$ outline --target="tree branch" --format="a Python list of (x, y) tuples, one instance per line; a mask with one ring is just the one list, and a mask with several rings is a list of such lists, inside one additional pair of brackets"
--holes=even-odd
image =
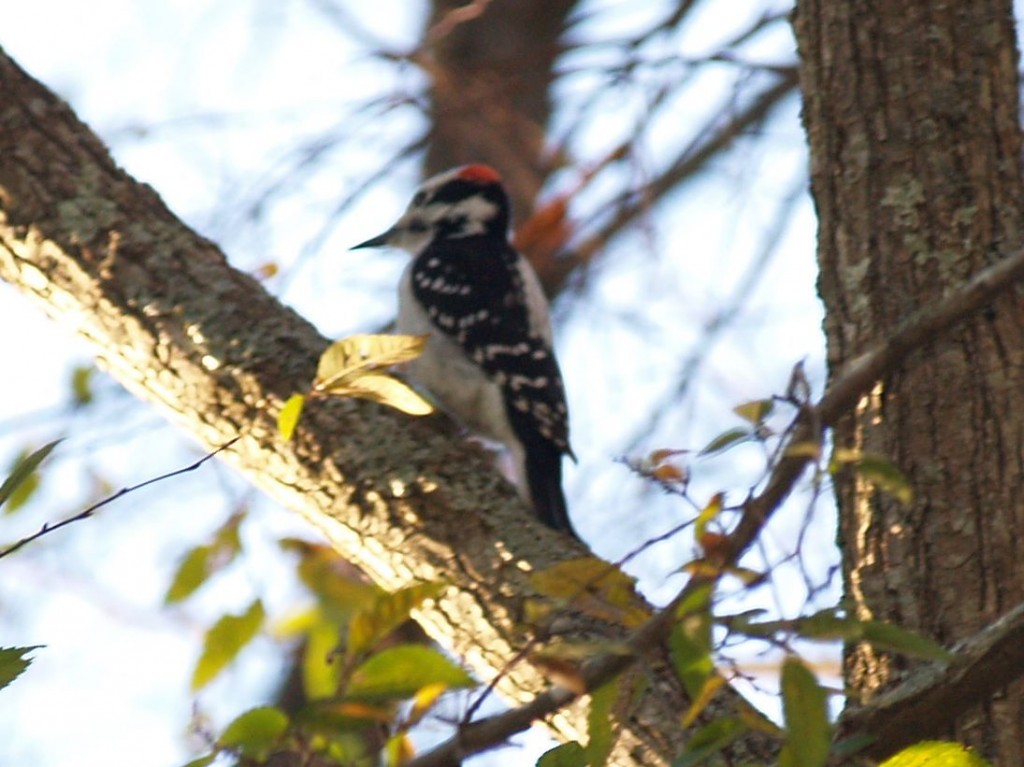
[[(807, 410), (799, 420), (790, 443), (820, 442), (825, 428), (834, 425), (838, 418), (852, 409), (859, 398), (869, 391), (879, 379), (895, 369), (922, 344), (939, 336), (983, 309), (998, 295), (1024, 280), (1024, 250), (1018, 250), (977, 274), (957, 290), (950, 292), (942, 301), (925, 307), (914, 314), (882, 342), (848, 363), (837, 373), (816, 407)], [(746, 549), (758, 534), (766, 518), (790, 493), (795, 482), (812, 458), (804, 454), (784, 456), (772, 473), (763, 492), (745, 504), (744, 514), (732, 537), (733, 555)]]
[(1024, 604), (1020, 604), (1001, 618), (960, 645), (955, 659), (947, 664), (936, 664), (920, 669), (898, 687), (884, 693), (867, 705), (847, 709), (840, 720), (839, 729), (843, 736), (870, 735), (874, 740), (862, 753), (875, 759), (882, 759), (911, 744), (946, 732), (957, 717), (973, 706), (990, 698), (995, 692), (1024, 675)]

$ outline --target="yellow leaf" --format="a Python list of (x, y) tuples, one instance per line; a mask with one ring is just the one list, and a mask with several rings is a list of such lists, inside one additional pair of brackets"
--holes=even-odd
[(861, 451), (855, 448), (842, 448), (838, 447), (833, 450), (832, 458), (832, 462), (837, 465), (858, 461), (862, 455)]
[(695, 537), (699, 540), (703, 537), (707, 529), (708, 524), (717, 517), (723, 508), (724, 498), (724, 494), (720, 492), (714, 495), (697, 517), (694, 530)]
[(801, 457), (817, 460), (820, 456), (821, 452), (821, 444), (815, 441), (804, 441), (802, 442), (796, 442), (791, 444), (786, 447), (785, 452), (786, 457), (796, 458)]
[(405, 383), (383, 373), (364, 373), (343, 385), (331, 389), (332, 393), (364, 398), (394, 408), (410, 415), (423, 416), (433, 412), (432, 405)]
[(325, 350), (320, 359), (314, 387), (317, 391), (332, 392), (336, 386), (349, 383), (349, 379), (358, 377), (362, 373), (414, 359), (422, 353), (427, 336), (366, 334), (350, 336), (333, 343)]
[(444, 693), (449, 689), (447, 685), (442, 683), (432, 683), (424, 686), (417, 691), (412, 699), (412, 707), (407, 717), (406, 726), (412, 726), (416, 724), (429, 712), (440, 697)]
[(718, 579), (722, 574), (722, 569), (718, 564), (703, 558), (686, 563), (680, 568), (682, 572), (687, 573), (696, 578)]
[(882, 763), (881, 767), (991, 767), (989, 763), (969, 748), (959, 743), (935, 741), (922, 741), (903, 750)]
[(681, 727), (686, 728), (691, 727), (699, 716), (717, 693), (725, 684), (726, 679), (718, 674), (712, 673), (706, 679), (699, 693), (694, 699), (682, 720)]
[(285, 403), (278, 415), (277, 422), (278, 430), (282, 437), (286, 441), (290, 441), (304, 408), (305, 398), (304, 394), (293, 394)]
[(770, 399), (764, 399), (744, 403), (733, 408), (734, 413), (749, 422), (755, 425), (761, 424), (764, 420), (772, 411), (774, 407), (774, 402)]
[(415, 756), (415, 749), (411, 740), (405, 732), (399, 732), (389, 738), (385, 746), (386, 763), (387, 767), (397, 767), (407, 762)]
[(275, 277), (280, 271), (280, 266), (275, 262), (266, 262), (258, 266), (255, 271), (255, 277), (259, 280), (265, 280)]

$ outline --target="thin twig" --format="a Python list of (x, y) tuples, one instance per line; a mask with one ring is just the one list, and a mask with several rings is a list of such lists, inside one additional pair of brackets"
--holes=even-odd
[(74, 515), (54, 524), (45, 523), (40, 529), (31, 535), (21, 539), (0, 552), (0, 559), (13, 553), (33, 541), (73, 523), (92, 517), (99, 509), (128, 494), (159, 482), (196, 470), (209, 460), (238, 441), (241, 437), (235, 437), (215, 450), (205, 455), (190, 465), (150, 479), (135, 485), (123, 488)]

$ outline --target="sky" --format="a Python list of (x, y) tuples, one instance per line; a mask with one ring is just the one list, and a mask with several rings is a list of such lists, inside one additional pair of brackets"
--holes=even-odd
[[(366, 99), (419, 86), (416, 72), (397, 73), (338, 30), (320, 2), (182, 0), (161, 4), (113, 0), (92, 4), (41, 0), (0, 5), (0, 43), (25, 69), (65, 97), (135, 177), (153, 186), (183, 220), (221, 245), (238, 267), (255, 272), (272, 263), (280, 273), (266, 284), (331, 337), (379, 327), (393, 316), (402, 255), (348, 252), (348, 246), (380, 231), (398, 215), (417, 179), (415, 162), (400, 164), (358, 203), (338, 213), (339, 193), (374, 172), (422, 125), (414, 113), (358, 109)], [(749, 141), (655, 217), (614, 244), (631, 258), (605, 260), (579, 296), (556, 304), (557, 342), (569, 393), (578, 465), (566, 479), (571, 508), (581, 509), (577, 526), (600, 555), (614, 558), (684, 518), (691, 510), (645, 489), (618, 460), (640, 425), (655, 417), (657, 429), (639, 434), (637, 450), (665, 447), (699, 448), (737, 422), (731, 407), (784, 389), (791, 366), (803, 360), (817, 392), (825, 382), (821, 308), (814, 291), (814, 219), (804, 185), (804, 153), (796, 104), (769, 126), (771, 149)], [(211, 464), (190, 476), (136, 494), (0, 563), (0, 645), (45, 644), (25, 679), (0, 693), (0, 764), (153, 766), (183, 763), (199, 744), (185, 733), (195, 710), (223, 726), (245, 701), (258, 700), (279, 672), (276, 647), (269, 639), (248, 650), (245, 661), (196, 697), (187, 686), (202, 632), (216, 616), (259, 592), (282, 617), (304, 599), (275, 547), (283, 535), (312, 535), (301, 522), (250, 493), (227, 469)], [(0, 468), (25, 446), (66, 435), (38, 498), (26, 512), (0, 519), (0, 539), (13, 540), (80, 508), (82, 501), (181, 467), (198, 457), (194, 447), (105, 378), (94, 379), (98, 402), (87, 411), (68, 412), (70, 373), (89, 361), (89, 350), (11, 290), (0, 284), (0, 324), (0, 355), (10, 363), (0, 381)], [(249, 557), (185, 608), (158, 609), (177, 559), (241, 507), (252, 515), (242, 531)], [(705, 326), (734, 294), (790, 198), (791, 215), (731, 330), (709, 352), (693, 386), (673, 402), (674, 374), (701, 343)], [(679, 141), (679, 126), (695, 126), (734, 76), (725, 68), (693, 79), (668, 119), (643, 135), (645, 157), (653, 164)], [(398, 51), (412, 47), (422, 24), (414, 3), (382, 0), (341, 6), (365, 39)], [(827, 503), (810, 518), (798, 501), (769, 533), (766, 556), (779, 561), (807, 523), (817, 553), (804, 563), (818, 582), (834, 563), (832, 515)], [(756, 481), (764, 455), (747, 448), (695, 466), (695, 496), (727, 487), (741, 493)], [(681, 583), (677, 566), (693, 554), (692, 544), (673, 539), (631, 564), (651, 600), (666, 601)], [(609, 92), (602, 123), (573, 137), (572, 149), (582, 158), (595, 157), (629, 130), (644, 101)], [(738, 18), (761, 7), (751, 0), (717, 16), (706, 2), (700, 26), (667, 47), (695, 58), (715, 48)], [(647, 23), (640, 12), (597, 1), (580, 34), (610, 38)], [(578, 74), (562, 78), (553, 132), (567, 129), (572, 112), (596, 90), (577, 54)], [(790, 613), (802, 606), (783, 597), (804, 573), (780, 567), (778, 589), (757, 595), (757, 605)], [(792, 61), (792, 43), (783, 30), (748, 52), (769, 61)], [(341, 132), (346, 139), (338, 149), (316, 154), (323, 136)], [(598, 203), (600, 185), (576, 201), (581, 210)]]

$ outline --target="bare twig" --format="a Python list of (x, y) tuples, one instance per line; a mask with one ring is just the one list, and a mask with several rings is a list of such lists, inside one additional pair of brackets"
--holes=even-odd
[(427, 44), (432, 44), (451, 33), (456, 26), (473, 20), (481, 16), (490, 4), (490, 0), (473, 0), (466, 4), (449, 11), (432, 27), (428, 30), (425, 37)]
[(205, 455), (190, 465), (147, 480), (135, 485), (125, 487), (99, 501), (80, 512), (54, 524), (45, 523), (38, 531), (20, 540), (0, 551), (0, 559), (12, 554), (26, 545), (46, 535), (71, 524), (88, 518), (92, 516), (103, 507), (128, 494), (159, 482), (196, 470), (209, 460), (235, 443), (240, 437), (236, 437), (215, 450)]
[(665, 171), (645, 185), (642, 194), (635, 195), (621, 204), (607, 223), (571, 251), (570, 255), (572, 266), (586, 264), (605, 247), (606, 243), (629, 225), (655, 202), (674, 190), (684, 181), (692, 178), (724, 149), (754, 126), (762, 122), (790, 95), (796, 91), (798, 77), (795, 66), (755, 98), (747, 107), (725, 126), (716, 126), (717, 116), (697, 135), (713, 137), (701, 143), (700, 138)]
[[(676, 378), (676, 386), (669, 396), (674, 401), (680, 401), (685, 398), (701, 367), (710, 355), (717, 342), (748, 304), (750, 297), (758, 286), (770, 262), (778, 252), (778, 246), (798, 202), (805, 191), (806, 181), (802, 176), (800, 181), (782, 201), (772, 227), (766, 234), (761, 247), (737, 282), (731, 295), (720, 303), (720, 307), (704, 324), (702, 337), (683, 362)], [(651, 407), (647, 418), (642, 425), (634, 429), (632, 435), (626, 440), (624, 452), (630, 453), (637, 449), (644, 439), (655, 432), (656, 427), (666, 408), (663, 399)]]

